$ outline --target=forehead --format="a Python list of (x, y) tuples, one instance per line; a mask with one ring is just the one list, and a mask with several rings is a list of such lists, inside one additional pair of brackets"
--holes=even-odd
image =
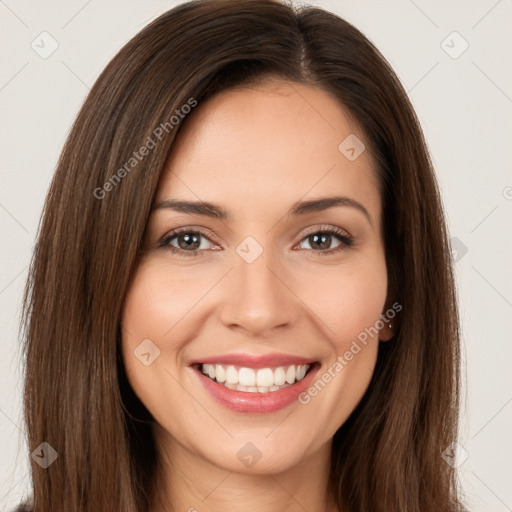
[(224, 204), (241, 215), (264, 202), (267, 206), (266, 211), (277, 210), (300, 199), (329, 195), (342, 194), (364, 203), (377, 220), (380, 215), (380, 200), (374, 163), (369, 151), (363, 151), (355, 160), (347, 158), (343, 142), (355, 137), (364, 142), (364, 136), (358, 125), (335, 97), (321, 89), (290, 82), (269, 80), (259, 85), (225, 90), (197, 107), (184, 123), (177, 136), (162, 177), (157, 195), (157, 202), (170, 197), (184, 199), (210, 201)]

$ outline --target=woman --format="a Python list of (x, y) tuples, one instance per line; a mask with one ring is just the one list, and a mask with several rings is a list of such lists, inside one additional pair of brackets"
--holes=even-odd
[(165, 13), (135, 36), (108, 65), (90, 92), (65, 144), (46, 202), (25, 296), (24, 323), (26, 340), (25, 415), (31, 452), (34, 511), (295, 510), (340, 512), (388, 511), (461, 511), (456, 471), (441, 455), (456, 441), (459, 400), (459, 339), (456, 297), (441, 198), (419, 124), (402, 86), (382, 56), (359, 31), (335, 15), (314, 7), (294, 8), (275, 0), (187, 2)]

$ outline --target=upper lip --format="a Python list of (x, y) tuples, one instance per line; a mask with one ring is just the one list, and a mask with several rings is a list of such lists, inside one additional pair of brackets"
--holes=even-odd
[(220, 364), (238, 366), (243, 367), (256, 368), (277, 367), (282, 366), (299, 365), (312, 364), (316, 361), (308, 358), (281, 353), (274, 353), (262, 355), (256, 355), (231, 353), (232, 354), (225, 354), (192, 360), (189, 365), (208, 364)]

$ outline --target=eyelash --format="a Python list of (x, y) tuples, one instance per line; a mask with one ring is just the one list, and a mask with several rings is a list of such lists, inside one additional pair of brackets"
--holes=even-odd
[[(338, 228), (329, 227), (325, 228), (321, 227), (312, 229), (305, 233), (300, 242), (314, 234), (334, 235), (340, 240), (341, 244), (333, 249), (316, 251), (309, 249), (309, 251), (316, 253), (316, 255), (321, 256), (333, 254), (354, 247), (354, 239), (344, 231)], [(187, 257), (192, 256), (198, 256), (203, 250), (188, 251), (174, 247), (169, 243), (175, 238), (184, 233), (202, 236), (212, 243), (213, 243), (210, 239), (211, 235), (208, 233), (199, 229), (192, 229), (184, 227), (186, 228), (180, 228), (173, 231), (160, 240), (159, 247), (168, 249), (173, 253), (179, 254)]]

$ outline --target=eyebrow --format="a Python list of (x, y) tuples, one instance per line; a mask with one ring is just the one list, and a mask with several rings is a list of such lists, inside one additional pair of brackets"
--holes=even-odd
[[(335, 207), (350, 207), (358, 210), (364, 215), (373, 227), (373, 223), (371, 217), (368, 211), (362, 204), (355, 200), (344, 196), (334, 196), (305, 201), (299, 201), (293, 204), (286, 215), (299, 216), (311, 213), (320, 212)], [(151, 209), (154, 211), (161, 209), (170, 209), (178, 212), (192, 214), (201, 215), (227, 221), (231, 218), (230, 214), (223, 208), (219, 205), (210, 202), (198, 201), (188, 201), (168, 199), (159, 203)]]

